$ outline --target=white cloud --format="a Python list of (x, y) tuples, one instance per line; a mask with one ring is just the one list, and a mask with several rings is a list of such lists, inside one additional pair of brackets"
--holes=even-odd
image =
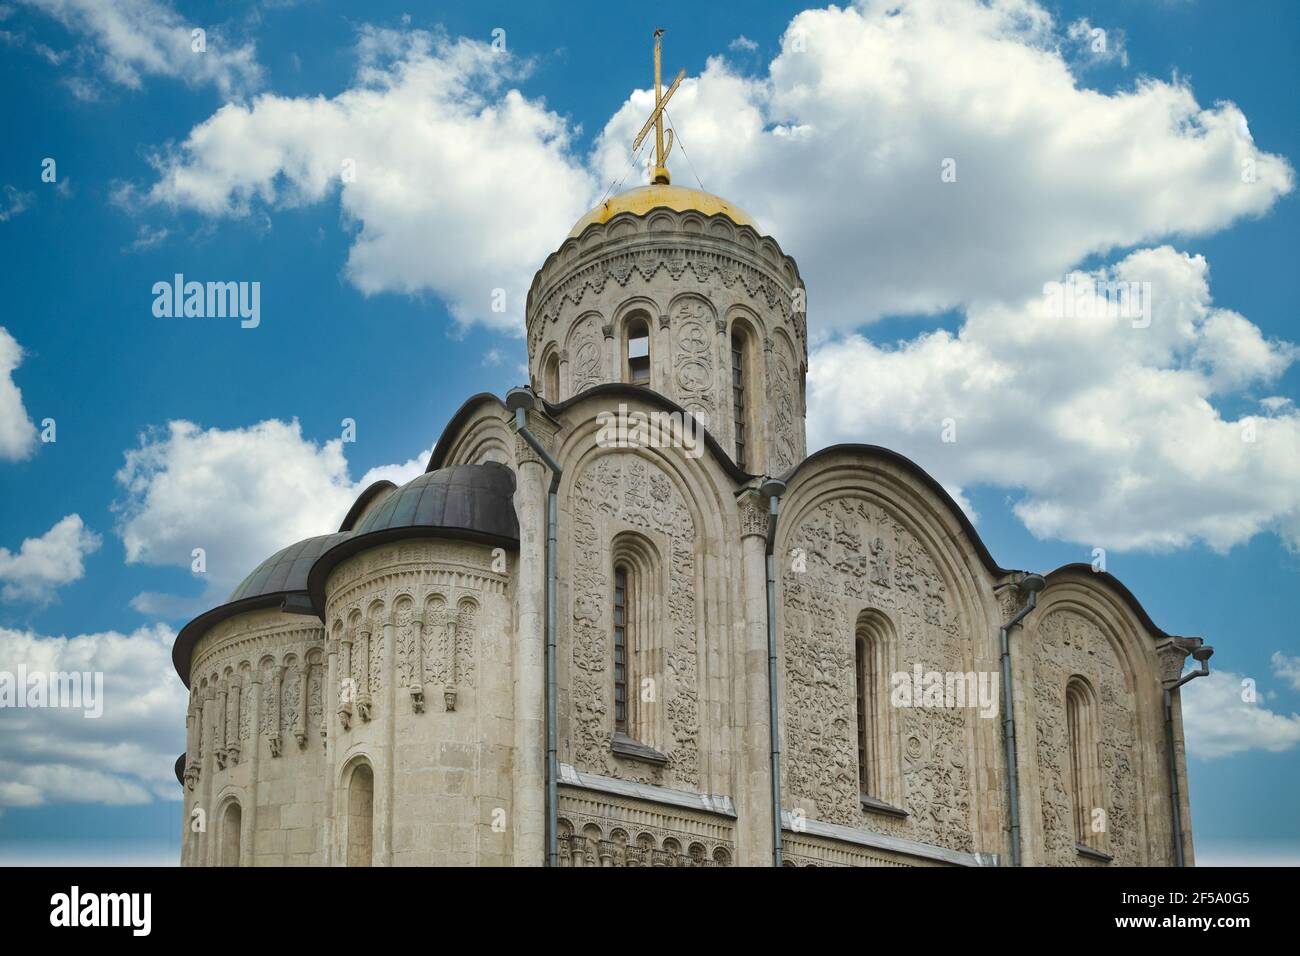
[(425, 451), (406, 462), (372, 468), (354, 483), (349, 477), (343, 442), (337, 438), (320, 444), (303, 437), (299, 423), (268, 420), (242, 429), (205, 429), (186, 421), (171, 421), (166, 429), (142, 435), (140, 446), (127, 452), (125, 464), (116, 476), (124, 495), (114, 506), (128, 562), (191, 568), (194, 548), (205, 549), (205, 593), (193, 598), (149, 592), (136, 596), (132, 606), (143, 612), (176, 620), (225, 600), (229, 591), (262, 561), (284, 547), (308, 537), (334, 532), (358, 494), (374, 481), (387, 478), (400, 486), (423, 472), (431, 451)]
[[(982, 485), (1021, 489), (1015, 512), (1035, 535), (1113, 548), (1177, 548), (1199, 540), (1223, 550), (1266, 530), (1277, 530), (1290, 544), (1300, 546), (1300, 414), (1287, 402), (1251, 402), (1249, 389), (1268, 385), (1296, 358), (1293, 345), (1266, 341), (1257, 327), (1236, 313), (1212, 306), (1205, 260), (1165, 247), (1135, 251), (1112, 269), (1074, 276), (1075, 288), (1086, 290), (1085, 280), (1151, 283), (1151, 323), (1143, 329), (1141, 316), (1079, 314), (1101, 301), (1085, 294), (1071, 316), (1051, 314), (1042, 293), (1011, 305), (973, 307), (958, 332), (931, 331), (892, 346), (875, 344), (859, 334), (831, 340), (814, 349), (809, 374), (810, 445), (869, 440), (911, 456), (951, 489)], [(1250, 409), (1234, 419), (1212, 403), (1230, 399)], [(942, 442), (943, 420), (955, 420), (956, 442)]]
[(1270, 660), (1275, 675), (1288, 682), (1293, 689), (1300, 691), (1300, 656), (1288, 656), (1279, 651), (1274, 653)]
[(5, 222), (25, 212), (35, 198), (33, 193), (21, 191), (12, 185), (6, 184), (3, 189), (3, 199), (0, 203), (0, 223)]
[(22, 394), (13, 379), (13, 373), (21, 363), (24, 354), (18, 343), (5, 328), (0, 327), (0, 460), (21, 460), (29, 456), (36, 445), (36, 430), (23, 403)]
[[(718, 56), (680, 86), (669, 113), (707, 187), (743, 205), (798, 258), (811, 295), (810, 435), (814, 442), (868, 440), (896, 447), (932, 470), (969, 511), (968, 490), (982, 484), (1024, 490), (1016, 512), (1034, 533), (1110, 547), (1176, 547), (1199, 541), (1224, 549), (1267, 529), (1300, 544), (1300, 415), (1279, 395), (1257, 394), (1294, 362), (1295, 349), (1209, 299), (1206, 263), (1163, 248), (1139, 248), (1109, 273), (1157, 284), (1156, 321), (1143, 331), (1118, 322), (1046, 321), (1039, 315), (1042, 285), (1095, 256), (1217, 230), (1268, 211), (1295, 181), (1286, 159), (1256, 148), (1243, 113), (1229, 101), (1202, 107), (1186, 81), (1145, 78), (1109, 94), (1080, 85), (1079, 73), (1095, 39), (1092, 22), (1058, 23), (1034, 0), (864, 0), (853, 7), (803, 11), (792, 20), (765, 74), (746, 77)], [(148, 198), (216, 216), (250, 215), (256, 206), (319, 202), (339, 190), (345, 223), (359, 225), (346, 273), (362, 291), (433, 292), (447, 299), (457, 320), (517, 329), (527, 280), (600, 185), (626, 175), (629, 144), (653, 104), (650, 90), (636, 90), (605, 126), (587, 163), (574, 158), (565, 120), (507, 87), (526, 67), (471, 40), (364, 28), (358, 82), (334, 99), (269, 97), (218, 111), (164, 159)], [(957, 332), (920, 334), (893, 349), (845, 332), (882, 316), (953, 311), (965, 315)], [(958, 420), (959, 443), (940, 447), (935, 439), (944, 416)], [(489, 311), (492, 289), (507, 289), (508, 313)], [(1106, 55), (1119, 58), (1126, 38), (1108, 29)], [(674, 154), (676, 182), (691, 182), (693, 168)], [(956, 161), (957, 182), (942, 182), (941, 163)], [(356, 160), (356, 181), (342, 181), (343, 159)]]
[[(224, 98), (256, 88), (261, 76), (253, 44), (226, 44), (222, 32), (212, 24), (187, 21), (166, 3), (156, 0), (20, 0), (57, 19), (72, 33), (86, 38), (79, 50), (81, 61), (92, 60), (109, 81), (133, 89), (141, 88), (145, 76), (159, 76), (181, 80), (191, 86), (213, 84)], [(96, 86), (87, 77), (73, 74), (68, 79), (73, 92), (84, 100), (97, 97)], [(205, 49), (196, 52), (192, 31), (197, 28), (205, 30)]]
[(84, 557), (98, 550), (101, 544), (101, 537), (85, 527), (79, 514), (70, 514), (59, 521), (40, 537), (24, 539), (17, 553), (0, 546), (0, 580), (3, 584), (0, 594), (5, 600), (43, 602), (49, 600), (57, 588), (80, 579), (84, 574)]
[[(248, 216), (257, 204), (285, 206), (319, 202), (338, 193), (345, 225), (357, 229), (346, 267), (347, 278), (365, 294), (433, 292), (444, 298), (458, 323), (482, 322), (499, 329), (522, 331), (523, 306), (532, 273), (594, 199), (595, 180), (571, 154), (568, 128), (563, 118), (508, 87), (527, 67), (487, 44), (418, 31), (405, 33), (365, 28), (359, 44), (360, 66), (354, 86), (332, 98), (261, 95), (248, 106), (227, 105), (193, 130), (175, 153), (158, 159), (160, 178), (146, 196), (153, 202), (194, 209), (213, 216)], [(505, 289), (505, 312), (493, 311), (495, 289)]]
[[(1293, 184), (1293, 172), (1284, 159), (1257, 149), (1235, 104), (1200, 106), (1188, 84), (1147, 79), (1113, 95), (1082, 87), (1060, 49), (1075, 44), (1041, 7), (1029, 0), (872, 0), (852, 7), (805, 11), (795, 16), (765, 77), (742, 77), (721, 58), (711, 59), (702, 75), (685, 80), (668, 109), (706, 188), (741, 204), (798, 259), (809, 293), (809, 320), (817, 330), (854, 326), (886, 314), (942, 311), (994, 299), (1016, 299), (1095, 254), (1178, 235), (1211, 233), (1241, 217), (1262, 214)], [(606, 126), (598, 142), (597, 163), (607, 181), (627, 168), (628, 146), (653, 105), (651, 91), (635, 92)], [(674, 181), (695, 185), (690, 166), (674, 155)], [(957, 182), (941, 182), (941, 163), (956, 160)], [(1243, 161), (1254, 159), (1256, 182), (1242, 183)]]
[[(1092, 36), (1058, 24), (1032, 0), (867, 0), (856, 7), (804, 11), (793, 19), (765, 75), (750, 79), (714, 57), (700, 76), (686, 79), (672, 101), (671, 117), (707, 187), (747, 207), (798, 258), (809, 287), (813, 330), (855, 326), (887, 314), (940, 311), (1020, 295), (1090, 256), (1175, 235), (1211, 233), (1244, 216), (1263, 214), (1294, 183), (1286, 160), (1255, 148), (1241, 111), (1230, 102), (1202, 108), (1185, 82), (1147, 79), (1109, 95), (1081, 86), (1065, 53)], [(533, 272), (603, 184), (627, 176), (629, 145), (652, 105), (652, 91), (636, 90), (603, 128), (589, 165), (573, 156), (567, 122), (507, 86), (527, 67), (473, 40), (363, 28), (358, 82), (333, 99), (261, 96), (249, 107), (226, 106), (192, 131), (177, 151), (158, 160), (160, 176), (147, 198), (216, 216), (247, 215), (255, 202), (285, 205), (319, 201), (339, 190), (345, 223), (359, 225), (346, 273), (363, 292), (434, 292), (448, 300), (458, 320), (518, 329), (522, 295)], [(493, 288), (508, 290), (507, 313), (489, 311)], [(677, 182), (691, 182), (693, 169), (674, 154)], [(956, 160), (957, 183), (941, 182), (941, 163)], [(344, 181), (343, 161), (355, 160), (356, 181)], [(1246, 162), (1253, 163), (1254, 182), (1242, 182)]]
[(81, 709), (0, 707), (0, 806), (35, 806), (55, 802), (90, 802), (112, 804), (141, 804), (158, 797), (177, 799), (181, 795), (172, 770), (175, 758), (184, 748), (185, 689), (170, 666), (170, 649), (176, 633), (159, 624), (127, 634), (107, 632), (66, 637), (0, 628), (0, 668), (14, 675), (23, 666), (29, 675), (68, 672), (103, 674), (102, 717), (86, 718)]
[(1251, 703), (1244, 702), (1242, 676), (1226, 671), (1216, 671), (1185, 686), (1181, 693), (1186, 746), (1191, 755), (1209, 760), (1255, 749), (1278, 753), (1290, 751), (1300, 742), (1300, 714), (1285, 715), (1268, 710), (1261, 698)]

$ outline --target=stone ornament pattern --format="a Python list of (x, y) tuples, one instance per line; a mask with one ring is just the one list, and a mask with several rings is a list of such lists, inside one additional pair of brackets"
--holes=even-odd
[(1053, 609), (1039, 622), (1033, 656), (1036, 757), (1041, 783), (1044, 865), (1076, 865), (1081, 862), (1076, 846), (1073, 804), (1069, 779), (1069, 745), (1066, 706), (1066, 686), (1072, 676), (1083, 676), (1097, 692), (1100, 713), (1095, 735), (1102, 778), (1106, 830), (1102, 844), (1117, 865), (1141, 865), (1144, 861), (1140, 858), (1139, 807), (1137, 787), (1135, 698), (1122, 664), (1110, 641), (1091, 618), (1068, 608)]
[(575, 482), (572, 497), (572, 618), (570, 630), (571, 687), (569, 705), (574, 765), (585, 771), (651, 783), (651, 776), (613, 758), (609, 749), (613, 732), (611, 654), (612, 621), (606, 595), (612, 593), (611, 570), (604, 565), (615, 530), (629, 529), (666, 536), (669, 553), (663, 556), (668, 576), (668, 621), (662, 673), (648, 676), (656, 679), (658, 705), (666, 710), (668, 739), (655, 742), (668, 756), (666, 775), (678, 786), (693, 788), (699, 786), (699, 701), (696, 640), (695, 527), (684, 497), (661, 467), (635, 454), (610, 452), (584, 467)]
[(714, 377), (713, 333), (714, 313), (708, 302), (692, 297), (683, 300), (676, 305), (672, 314), (672, 323), (675, 327), (678, 347), (675, 353), (674, 375), (679, 404), (699, 420), (707, 422), (722, 421), (715, 403), (713, 391)]
[[(395, 642), (394, 675), (398, 688), (408, 696), (412, 713), (422, 713), (430, 707), (451, 712), (475, 684), (480, 602), (486, 593), (504, 594), (506, 577), (490, 570), (480, 547), (442, 540), (409, 542), (367, 551), (342, 563), (329, 578), (327, 612), (336, 633), (354, 635), (350, 672), (357, 687), (369, 688), (371, 717), (385, 680), (385, 626), (391, 622)], [(368, 633), (369, 655), (359, 653), (359, 636)], [(426, 689), (432, 689), (435, 697), (426, 697)]]
[(943, 864), (917, 857), (898, 858), (887, 852), (825, 839), (805, 834), (797, 835), (786, 832), (783, 837), (783, 866), (792, 867), (898, 867), (939, 866)]
[[(267, 739), (271, 757), (281, 756), (285, 737), (296, 736), (301, 750), (307, 746), (309, 736), (303, 715), (308, 704), (304, 691), (323, 676), (324, 629), (284, 615), (269, 610), (244, 613), (218, 623), (204, 638), (195, 654), (187, 735), (186, 786), (192, 791), (200, 780), (206, 758), (211, 755), (216, 771), (229, 770), (247, 758), (249, 742), (254, 732), (253, 715), (257, 712), (257, 734)], [(303, 680), (304, 665), (309, 671), (306, 684)]]
[(704, 815), (673, 811), (657, 805), (627, 799), (602, 797), (593, 799), (561, 793), (558, 835), (561, 866), (647, 867), (731, 867), (735, 858), (735, 846), (730, 821), (724, 824)]
[[(620, 215), (603, 224), (593, 224), (577, 239), (569, 239), (557, 253), (551, 255), (533, 278), (526, 309), (530, 360), (541, 360), (543, 339), (559, 335), (558, 324), (602, 297), (610, 281), (625, 289), (635, 274), (646, 284), (664, 275), (671, 284), (697, 288), (703, 293), (718, 285), (742, 297), (761, 313), (778, 315), (786, 321), (805, 355), (807, 348), (806, 315), (794, 309), (794, 290), (803, 288), (795, 264), (770, 237), (762, 237), (750, 227), (738, 227), (725, 216), (702, 217), (698, 214), (659, 210), (648, 217)], [(568, 394), (580, 393), (579, 378), (574, 377)], [(579, 359), (572, 344), (567, 347), (576, 365)]]
[(907, 709), (901, 715), (903, 808), (910, 814), (905, 821), (864, 814), (860, 807), (856, 749), (855, 633), (859, 611), (870, 608), (883, 613), (891, 623), (897, 647), (887, 649), (888, 670), (908, 669), (919, 662), (924, 670), (965, 671), (963, 644), (949, 592), (925, 547), (891, 512), (862, 496), (846, 495), (826, 500), (799, 515), (787, 546), (802, 551), (807, 569), (799, 571), (787, 553), (781, 575), (783, 613), (785, 784), (789, 808), (803, 809), (810, 818), (911, 838), (962, 851), (972, 850), (971, 777), (968, 761), (969, 711), (929, 708)]

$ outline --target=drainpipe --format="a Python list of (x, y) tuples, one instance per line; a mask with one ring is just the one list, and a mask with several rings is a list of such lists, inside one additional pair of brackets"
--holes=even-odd
[(780, 737), (778, 723), (778, 695), (776, 641), (776, 585), (774, 550), (780, 497), (785, 493), (786, 484), (778, 479), (767, 479), (758, 490), (769, 498), (769, 512), (765, 548), (766, 568), (767, 628), (769, 711), (771, 754), (772, 820), (774, 846), (773, 867), (782, 866), (782, 830), (780, 768)]
[(1172, 692), (1192, 680), (1209, 674), (1209, 659), (1213, 653), (1213, 648), (1207, 645), (1203, 645), (1192, 652), (1193, 658), (1199, 662), (1202, 667), (1187, 674), (1163, 691), (1164, 717), (1167, 747), (1169, 758), (1169, 775), (1171, 792), (1173, 836), (1176, 866), (1181, 868), (1186, 866), (1180, 803), (1180, 795), (1173, 725)]
[(1010, 843), (1012, 866), (1021, 866), (1021, 861), (1018, 771), (1015, 734), (1011, 657), (1009, 639), (1010, 630), (1021, 623), (1036, 607), (1038, 593), (1046, 587), (1046, 580), (1039, 574), (1026, 574), (1016, 585), (1017, 589), (1027, 592), (1028, 596), (1025, 606), (999, 629), (1003, 693), (1004, 739), (1007, 768), (1009, 817), (1010, 821)]
[(546, 637), (545, 680), (546, 790), (547, 818), (546, 822), (547, 866), (558, 867), (558, 828), (557, 691), (556, 687), (557, 659), (556, 647), (557, 621), (557, 537), (558, 489), (562, 476), (561, 467), (526, 426), (526, 413), (535, 406), (536, 397), (528, 387), (510, 389), (506, 397), (506, 407), (514, 411), (516, 431), (542, 460), (551, 473), (547, 504), (546, 583)]

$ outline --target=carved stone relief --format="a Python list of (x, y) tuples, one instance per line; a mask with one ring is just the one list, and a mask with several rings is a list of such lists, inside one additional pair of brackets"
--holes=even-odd
[(1098, 625), (1088, 617), (1066, 608), (1050, 611), (1039, 624), (1033, 659), (1036, 754), (1041, 785), (1044, 851), (1047, 865), (1072, 865), (1078, 862), (1069, 769), (1069, 744), (1065, 702), (1066, 684), (1073, 675), (1083, 676), (1096, 691), (1098, 700), (1095, 731), (1102, 781), (1104, 817), (1088, 817), (1104, 822), (1105, 832), (1099, 843), (1121, 865), (1141, 865), (1137, 816), (1141, 813), (1137, 789), (1135, 703), (1118, 656)]
[(905, 821), (875, 815), (865, 818), (860, 806), (856, 750), (855, 629), (859, 610), (877, 608), (893, 623), (895, 647), (887, 650), (888, 669), (911, 669), (918, 662), (925, 671), (965, 671), (954, 603), (933, 560), (918, 539), (886, 509), (865, 499), (848, 496), (824, 502), (801, 516), (787, 543), (792, 552), (782, 555), (783, 628), (785, 679), (784, 721), (787, 753), (785, 779), (792, 805), (821, 820), (896, 834), (960, 850), (970, 850), (971, 775), (967, 757), (967, 721), (975, 718), (970, 710), (927, 708), (903, 709), (900, 721)]
[(694, 787), (699, 781), (699, 711), (695, 590), (695, 527), (684, 498), (673, 482), (658, 466), (633, 454), (608, 454), (586, 467), (575, 483), (573, 496), (571, 668), (569, 703), (574, 765), (611, 776), (637, 776), (633, 769), (611, 758), (609, 741), (613, 732), (610, 634), (613, 626), (605, 596), (610, 592), (609, 546), (615, 532), (630, 528), (667, 537), (669, 553), (664, 555), (668, 581), (666, 645), (663, 656), (663, 673), (655, 675), (658, 703), (666, 709), (668, 739), (659, 743), (668, 758), (667, 773), (679, 786)]

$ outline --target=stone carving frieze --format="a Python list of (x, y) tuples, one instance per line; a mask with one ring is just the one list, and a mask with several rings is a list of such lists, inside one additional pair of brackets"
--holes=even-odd
[(878, 609), (892, 622), (897, 646), (888, 650), (892, 668), (955, 671), (966, 670), (954, 601), (934, 562), (918, 538), (889, 511), (865, 498), (846, 496), (824, 502), (800, 516), (788, 539), (781, 573), (785, 682), (784, 725), (787, 751), (785, 780), (792, 806), (817, 819), (910, 837), (959, 850), (971, 850), (970, 817), (972, 800), (967, 721), (977, 719), (970, 710), (911, 708), (901, 716), (903, 790), (908, 819), (900, 821), (874, 815), (866, 819), (860, 807), (856, 757), (855, 631), (859, 610)]
[(666, 709), (668, 740), (663, 743), (668, 759), (667, 772), (678, 785), (693, 786), (699, 782), (699, 704), (695, 590), (695, 526), (685, 500), (673, 481), (656, 465), (634, 454), (607, 454), (587, 466), (574, 485), (572, 523), (572, 592), (570, 713), (575, 765), (611, 776), (635, 776), (634, 770), (610, 757), (609, 743), (613, 730), (613, 716), (608, 704), (612, 691), (610, 636), (613, 626), (605, 596), (612, 586), (606, 566), (613, 529), (630, 528), (667, 537), (669, 552), (666, 556), (668, 623), (662, 673), (655, 675), (658, 703)]
[(1069, 744), (1065, 694), (1068, 681), (1075, 675), (1085, 678), (1097, 693), (1099, 712), (1095, 732), (1101, 769), (1105, 836), (1100, 842), (1120, 865), (1138, 865), (1145, 861), (1140, 858), (1138, 820), (1142, 810), (1138, 803), (1137, 783), (1135, 702), (1119, 658), (1098, 625), (1091, 618), (1070, 609), (1053, 609), (1041, 620), (1033, 646), (1034, 699), (1037, 764), (1041, 785), (1044, 851), (1047, 865), (1072, 865), (1078, 862), (1069, 766)]

